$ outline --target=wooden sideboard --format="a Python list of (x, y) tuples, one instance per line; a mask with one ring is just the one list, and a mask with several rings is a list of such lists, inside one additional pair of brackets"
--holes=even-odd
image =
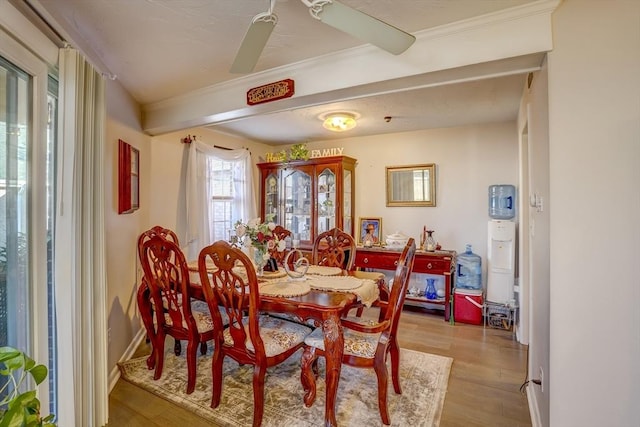
[[(443, 277), (444, 287), (445, 293), (444, 297), (434, 300), (430, 300), (423, 296), (418, 296), (407, 294), (405, 304), (417, 305), (421, 306), (436, 305), (443, 306), (445, 314), (445, 321), (449, 321), (451, 313), (451, 305), (452, 277), (455, 271), (456, 257), (456, 252), (443, 250), (433, 252), (419, 251), (416, 254), (414, 265), (412, 273), (419, 273), (437, 275)], [(367, 248), (359, 246), (356, 251), (355, 268), (366, 269), (395, 271), (400, 254), (400, 250), (378, 247)]]

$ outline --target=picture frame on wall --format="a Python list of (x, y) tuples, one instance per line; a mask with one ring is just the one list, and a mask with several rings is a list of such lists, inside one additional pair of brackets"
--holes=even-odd
[(118, 152), (118, 214), (127, 214), (139, 209), (139, 177), (140, 157), (139, 150), (133, 147), (123, 140), (119, 139)]
[(359, 235), (358, 242), (366, 247), (380, 245), (382, 238), (382, 219), (378, 217), (361, 217), (359, 220)]

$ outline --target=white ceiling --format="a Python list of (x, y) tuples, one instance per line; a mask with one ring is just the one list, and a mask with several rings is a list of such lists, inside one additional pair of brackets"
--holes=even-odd
[[(268, 9), (269, 0), (11, 0), (29, 3), (51, 22), (64, 37), (71, 40), (103, 71), (114, 76), (141, 105), (168, 99), (215, 84), (243, 77), (227, 72), (253, 16)], [(211, 125), (214, 130), (272, 144), (300, 142), (481, 123), (515, 120), (525, 75), (508, 76), (361, 98)], [(277, 0), (274, 10), (279, 19), (254, 72), (264, 71), (361, 45), (362, 41), (313, 19), (301, 0)], [(345, 4), (411, 33), (524, 4), (535, 0), (340, 0)], [(333, 134), (323, 129), (317, 115), (330, 110), (356, 110), (361, 116), (357, 127), (346, 134)], [(390, 123), (383, 120), (385, 116), (392, 116)]]

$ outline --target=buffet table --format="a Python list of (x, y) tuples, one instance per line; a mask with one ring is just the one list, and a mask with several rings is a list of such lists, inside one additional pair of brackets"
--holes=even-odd
[[(405, 304), (425, 306), (431, 304), (443, 306), (445, 322), (451, 319), (452, 289), (452, 277), (455, 272), (456, 252), (447, 250), (429, 251), (417, 250), (412, 273), (422, 273), (442, 276), (444, 284), (444, 297), (436, 299), (428, 299), (424, 296), (408, 293), (405, 300)], [(374, 270), (395, 271), (401, 252), (401, 248), (379, 247), (381, 246), (368, 247), (358, 246), (356, 251), (355, 268), (367, 270)]]

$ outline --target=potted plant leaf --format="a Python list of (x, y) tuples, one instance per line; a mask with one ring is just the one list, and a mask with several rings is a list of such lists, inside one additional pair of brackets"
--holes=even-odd
[(51, 414), (43, 418), (40, 413), (41, 407), (40, 402), (36, 395), (36, 390), (30, 389), (23, 391), (30, 382), (27, 377), (31, 376), (36, 385), (43, 382), (48, 374), (47, 366), (37, 363), (22, 351), (11, 347), (0, 347), (0, 404), (0, 427), (19, 426), (31, 427), (36, 426), (57, 426), (53, 421), (55, 416)]

